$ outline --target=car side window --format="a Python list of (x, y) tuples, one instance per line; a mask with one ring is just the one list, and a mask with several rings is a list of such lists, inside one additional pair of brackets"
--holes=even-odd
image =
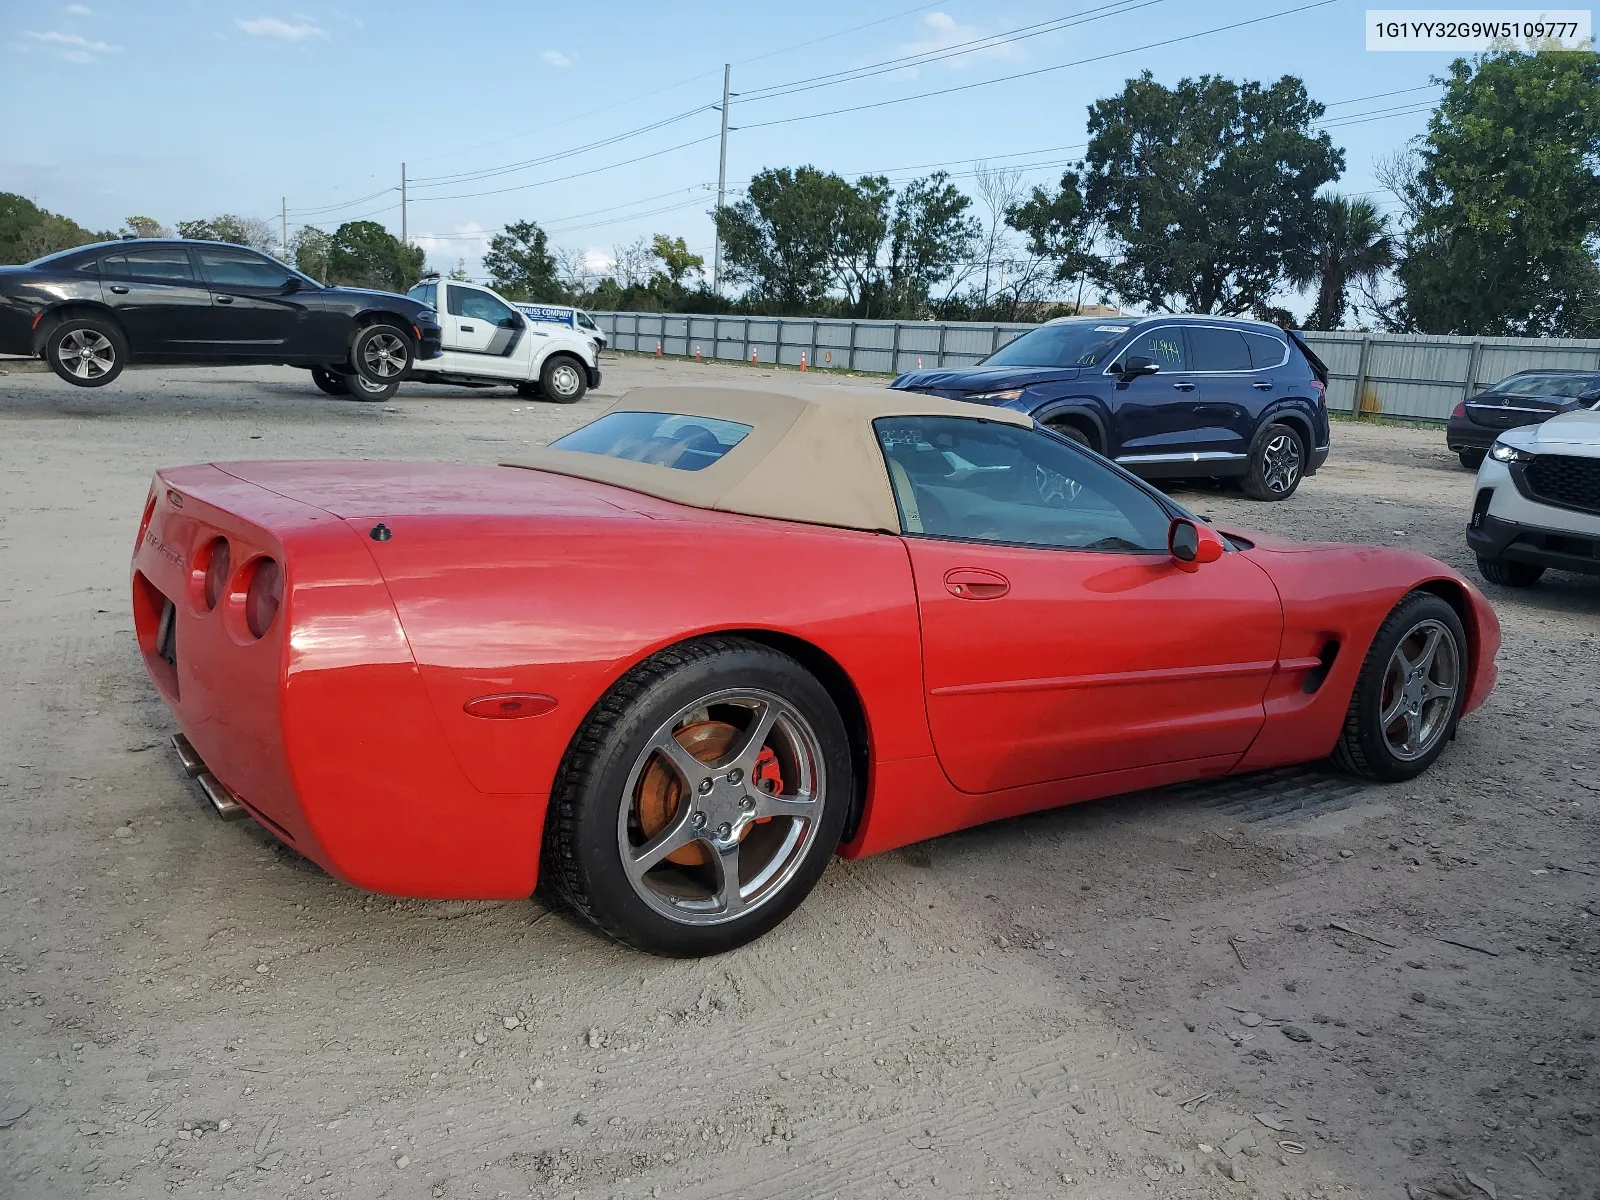
[(1257, 371), (1283, 365), (1288, 359), (1288, 348), (1286, 343), (1281, 339), (1265, 334), (1247, 332), (1243, 335), (1249, 348), (1252, 368)]
[(290, 277), (288, 270), (280, 264), (246, 251), (214, 248), (198, 248), (197, 253), (204, 272), (211, 284), (281, 289)]
[(890, 476), (904, 535), (1071, 550), (1166, 553), (1170, 520), (1164, 508), (1137, 484), (1052, 435), (1008, 424), (960, 417), (877, 418), (874, 425)]
[(433, 283), (419, 283), (410, 289), (408, 293), (409, 297), (430, 308), (436, 308), (437, 304), (436, 296), (437, 284)]
[(503, 320), (516, 316), (512, 309), (492, 296), (474, 289), (453, 286), (448, 289), (449, 314), (469, 319), (482, 320), (492, 325), (499, 325)]
[(100, 260), (102, 276), (150, 282), (187, 283), (196, 281), (188, 250), (183, 247), (161, 247), (129, 251), (104, 257)]
[(1119, 356), (1119, 360), (1125, 362), (1136, 355), (1151, 358), (1164, 372), (1189, 370), (1186, 360), (1182, 330), (1176, 326), (1165, 326), (1142, 334)]
[(593, 330), (597, 329), (596, 323), (585, 313), (579, 312), (577, 315), (578, 324), (585, 329)]
[(1238, 330), (1196, 325), (1187, 329), (1192, 356), (1189, 369), (1199, 372), (1246, 372), (1252, 369), (1251, 356), (1243, 336)]

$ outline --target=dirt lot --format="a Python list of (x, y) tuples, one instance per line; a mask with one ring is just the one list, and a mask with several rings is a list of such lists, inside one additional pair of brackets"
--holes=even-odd
[[(794, 919), (763, 942), (710, 962), (660, 962), (612, 945), (538, 905), (397, 902), (338, 885), (246, 824), (219, 824), (164, 743), (172, 724), (144, 676), (129, 628), (126, 569), (133, 528), (154, 467), (211, 458), (353, 456), (491, 461), (578, 424), (632, 383), (748, 370), (611, 358), (602, 392), (570, 410), (491, 393), (408, 387), (386, 407), (336, 401), (293, 370), (134, 371), (103, 391), (74, 391), (47, 374), (9, 372), (0, 387), (0, 1197), (237, 1193), (301, 1197), (1408, 1197), (1600, 1198), (1600, 821), (1600, 581), (1556, 575), (1526, 594), (1489, 589), (1506, 629), (1500, 688), (1431, 772), (1407, 787), (1366, 787), (1314, 769), (1142, 795), (1002, 823), (867, 861), (836, 865)], [(1222, 490), (1180, 494), (1202, 513), (1293, 535), (1411, 545), (1466, 567), (1462, 528), (1472, 485), (1433, 431), (1339, 424), (1330, 464), (1288, 504), (1258, 506)]]

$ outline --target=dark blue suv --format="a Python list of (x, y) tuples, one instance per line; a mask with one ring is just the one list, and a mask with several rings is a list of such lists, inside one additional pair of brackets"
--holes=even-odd
[(1330, 440), (1325, 367), (1297, 335), (1266, 323), (1226, 318), (1163, 315), (1146, 317), (1079, 317), (1054, 320), (1015, 339), (974, 367), (904, 373), (891, 387), (1018, 410), (1145, 478), (1236, 477), (1247, 494), (1261, 500), (1284, 500), (1326, 461)]

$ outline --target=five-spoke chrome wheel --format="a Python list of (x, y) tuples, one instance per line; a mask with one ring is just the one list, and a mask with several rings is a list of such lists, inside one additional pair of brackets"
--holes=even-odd
[(818, 735), (798, 708), (769, 690), (735, 687), (714, 692), (680, 709), (652, 734), (627, 777), (617, 823), (617, 844), (627, 878), (636, 894), (658, 914), (683, 924), (712, 925), (736, 920), (780, 893), (812, 849), (828, 799), (826, 769)]
[(1401, 761), (1412, 761), (1427, 753), (1446, 733), (1453, 713), (1461, 675), (1459, 658), (1453, 634), (1437, 619), (1419, 621), (1401, 639), (1389, 659), (1384, 678), (1380, 726), (1391, 753)]
[(87, 328), (77, 328), (70, 331), (59, 340), (58, 351), (62, 364), (79, 380), (92, 381), (104, 376), (114, 368), (116, 361), (115, 349), (109, 339), (97, 331)]
[(386, 331), (379, 331), (363, 341), (358, 364), (362, 373), (368, 380), (381, 382), (398, 381), (409, 366), (411, 352), (399, 334)]

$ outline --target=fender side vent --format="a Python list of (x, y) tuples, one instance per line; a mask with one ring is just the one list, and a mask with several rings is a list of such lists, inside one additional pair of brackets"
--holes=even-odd
[(1335, 662), (1340, 648), (1340, 642), (1329, 639), (1318, 654), (1319, 664), (1308, 673), (1302, 684), (1302, 692), (1308, 695), (1316, 693), (1325, 681)]

